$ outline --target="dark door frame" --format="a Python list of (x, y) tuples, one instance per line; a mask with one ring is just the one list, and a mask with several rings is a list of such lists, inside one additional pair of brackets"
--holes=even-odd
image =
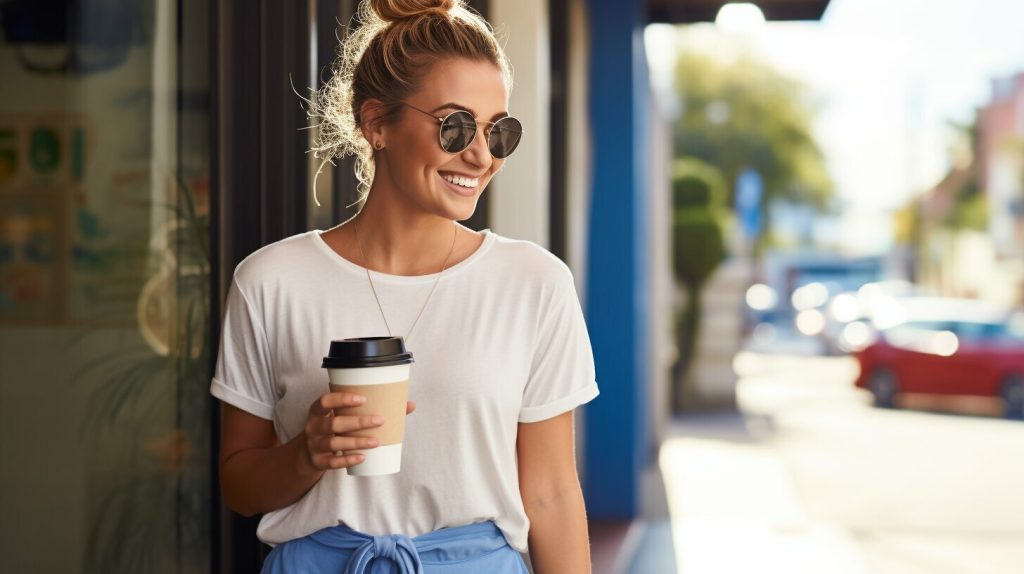
[[(305, 230), (307, 215), (304, 193), (308, 179), (305, 161), (306, 132), (299, 130), (307, 121), (290, 85), (309, 85), (310, 51), (308, 47), (311, 3), (282, 0), (221, 0), (211, 3), (211, 130), (212, 152), (211, 219), (212, 311), (212, 341), (219, 341), (222, 307), (236, 264), (259, 247)], [(220, 494), (218, 464), (221, 415), (218, 401), (213, 400), (211, 428), (212, 522), (211, 572), (257, 572), (269, 548), (258, 541), (255, 534), (259, 517), (246, 518), (225, 509)]]

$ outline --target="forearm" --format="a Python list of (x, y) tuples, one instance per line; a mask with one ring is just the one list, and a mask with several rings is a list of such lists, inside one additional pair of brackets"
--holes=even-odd
[(297, 501), (319, 481), (324, 471), (315, 469), (305, 456), (305, 435), (301, 434), (288, 443), (274, 447), (243, 450), (235, 454), (222, 464), (220, 470), (220, 481), (225, 504), (230, 509), (245, 516), (265, 513), (285, 507)]
[(578, 484), (573, 488), (568, 489), (561, 495), (549, 500), (526, 503), (526, 511), (530, 521), (529, 539), (530, 557), (535, 574), (587, 574), (591, 573), (590, 547), (584, 500)]

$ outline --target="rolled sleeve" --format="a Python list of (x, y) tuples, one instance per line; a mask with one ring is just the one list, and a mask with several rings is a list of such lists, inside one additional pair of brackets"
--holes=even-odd
[(559, 280), (554, 283), (551, 295), (541, 315), (541, 323), (528, 381), (525, 387), (522, 405), (520, 409), (519, 422), (525, 423), (542, 421), (571, 410), (592, 400), (599, 395), (592, 349), (582, 310), (570, 270), (563, 266)]
[(226, 309), (215, 372), (211, 382), (210, 393), (218, 399), (261, 418), (272, 420), (274, 416), (274, 406), (277, 400), (269, 347), (262, 321), (237, 283), (233, 281), (225, 305)]

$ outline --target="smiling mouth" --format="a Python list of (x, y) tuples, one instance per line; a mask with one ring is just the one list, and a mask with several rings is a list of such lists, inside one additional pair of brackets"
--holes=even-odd
[(449, 174), (443, 174), (439, 172), (439, 175), (447, 182), (465, 189), (476, 189), (479, 185), (479, 178), (471, 178)]
[(465, 197), (471, 197), (475, 196), (479, 188), (480, 182), (480, 178), (469, 178), (447, 174), (438, 173), (439, 177), (450, 190), (459, 195)]

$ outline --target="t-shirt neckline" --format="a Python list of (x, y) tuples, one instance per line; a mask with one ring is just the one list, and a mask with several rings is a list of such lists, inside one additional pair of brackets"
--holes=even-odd
[[(342, 268), (366, 276), (367, 269), (343, 257), (332, 249), (321, 236), (322, 230), (317, 229), (308, 232), (315, 246), (337, 265)], [(494, 242), (496, 235), (488, 228), (479, 232), (484, 235), (484, 240), (478, 248), (466, 258), (454, 265), (449, 266), (440, 274), (446, 277), (454, 274), (466, 268), (479, 259), (488, 251)], [(438, 278), (439, 273), (409, 276), (388, 274), (377, 271), (370, 270), (370, 275), (373, 281), (378, 282), (396, 284), (413, 284), (431, 281)]]

